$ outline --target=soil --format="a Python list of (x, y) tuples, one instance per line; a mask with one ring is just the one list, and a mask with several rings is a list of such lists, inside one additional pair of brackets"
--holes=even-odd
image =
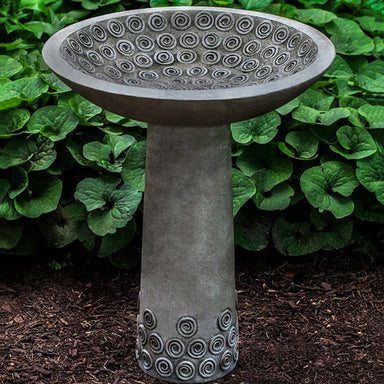
[[(226, 377), (213, 383), (248, 384), (252, 383), (275, 384), (285, 383), (348, 384), (357, 383), (384, 384), (384, 260), (371, 260), (359, 255), (349, 256), (345, 253), (322, 255), (314, 257), (285, 259), (247, 254), (237, 257), (237, 288), (239, 292), (240, 359), (236, 369)], [(137, 366), (134, 357), (139, 270), (119, 271), (104, 261), (88, 261), (78, 261), (76, 267), (55, 271), (44, 263), (39, 265), (1, 261), (0, 280), (0, 384), (99, 384), (159, 384), (160, 382), (145, 375)]]

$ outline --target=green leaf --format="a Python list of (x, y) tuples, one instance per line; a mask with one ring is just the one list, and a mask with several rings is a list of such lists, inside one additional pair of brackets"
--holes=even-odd
[(191, 6), (193, 2), (193, 0), (174, 0), (174, 1), (173, 5), (176, 6)]
[(63, 107), (70, 106), (76, 114), (83, 122), (87, 121), (102, 112), (102, 108), (92, 103), (83, 97), (78, 94), (67, 94), (60, 98), (58, 105)]
[(48, 84), (38, 77), (24, 77), (17, 80), (11, 82), (7, 84), (3, 87), (3, 91), (8, 92), (16, 92), (21, 100), (28, 101), (32, 101), (38, 98), (42, 95), (47, 92), (49, 88)]
[(32, 218), (36, 218), (42, 215), (42, 214), (50, 212), (56, 209), (58, 205), (62, 190), (62, 182), (56, 177), (42, 172), (34, 173), (30, 175), (28, 188), (21, 194), (16, 197), (14, 201), (16, 210), (23, 215)]
[(44, 79), (51, 88), (57, 93), (63, 93), (70, 92), (71, 88), (68, 86), (57, 77), (54, 73), (50, 72), (51, 73), (42, 74), (43, 79)]
[(333, 124), (337, 121), (341, 119), (349, 117), (350, 113), (349, 109), (345, 108), (333, 108), (328, 111), (320, 113), (318, 119), (321, 124), (325, 126), (329, 126)]
[(322, 212), (326, 210), (332, 212), (335, 217), (339, 219), (348, 216), (353, 212), (354, 206), (352, 199), (349, 197), (358, 185), (353, 168), (349, 165), (336, 161), (329, 161), (317, 166), (307, 169), (302, 175), (300, 181), (301, 188), (310, 204)]
[(13, 91), (6, 91), (1, 88), (0, 89), (0, 111), (3, 110), (10, 109), (16, 107), (21, 104), (22, 100), (19, 98), (19, 94), (17, 92)]
[(364, 117), (367, 121), (371, 129), (372, 128), (384, 128), (384, 106), (380, 105), (374, 105), (366, 104), (359, 107), (358, 111), (360, 115)]
[(103, 258), (109, 256), (115, 252), (122, 248), (130, 242), (131, 242), (135, 234), (136, 230), (136, 225), (133, 219), (128, 224), (128, 225), (123, 228), (116, 230), (116, 233), (112, 234), (108, 234), (103, 237), (100, 248), (98, 252), (98, 257)]
[(123, 164), (123, 167), (121, 172), (121, 176), (124, 182), (125, 183), (133, 186), (140, 191), (144, 191), (145, 185), (145, 168), (146, 146), (146, 141), (142, 141), (135, 144), (128, 150), (127, 155)]
[(234, 140), (241, 144), (245, 144), (253, 141), (260, 144), (265, 144), (271, 141), (276, 135), (278, 131), (277, 128), (281, 123), (280, 116), (275, 112), (270, 112), (264, 115), (248, 120), (234, 123), (231, 125), (231, 129)]
[(317, 123), (316, 122), (321, 112), (313, 108), (305, 106), (306, 105), (300, 105), (299, 107), (292, 112), (292, 118), (298, 121), (311, 124)]
[(256, 205), (259, 209), (268, 211), (283, 210), (287, 208), (290, 205), (291, 199), (295, 193), (293, 189), (289, 184), (285, 183), (281, 183), (274, 187), (271, 191), (265, 192), (262, 190), (257, 190), (255, 195), (253, 199)]
[(377, 150), (376, 144), (370, 135), (364, 128), (346, 126), (342, 126), (336, 133), (339, 145), (330, 145), (331, 150), (335, 152), (348, 159), (353, 160), (361, 159), (369, 156), (376, 152)]
[(4, 55), (0, 55), (0, 79), (3, 78), (9, 78), (18, 73), (23, 69), (23, 66), (16, 60), (8, 56)]
[(357, 78), (358, 84), (361, 88), (367, 91), (374, 93), (384, 93), (384, 61), (380, 60), (377, 60), (367, 64), (360, 68), (357, 74)]
[(21, 238), (24, 226), (22, 221), (16, 220), (18, 221), (11, 221), (0, 219), (0, 249), (11, 249), (17, 245)]
[(12, 109), (10, 110), (0, 111), (0, 138), (8, 138), (16, 134), (15, 132), (21, 129), (28, 121), (30, 117), (30, 112), (26, 109)]
[(56, 210), (47, 214), (42, 216), (39, 221), (39, 227), (47, 243), (51, 246), (57, 248), (61, 248), (69, 244), (78, 239), (79, 233), (79, 228), (82, 222), (85, 222), (87, 217), (87, 213), (84, 206), (79, 203), (73, 203), (64, 207), (59, 205)]
[(25, 191), (28, 186), (29, 181), (27, 172), (21, 167), (16, 167), (12, 169), (11, 176), (11, 187), (8, 193), (9, 197), (13, 199)]
[(349, 65), (348, 64), (345, 59), (343, 59), (341, 55), (336, 55), (336, 56), (335, 60), (331, 66), (327, 71), (324, 76), (328, 77), (339, 78), (345, 78), (349, 79), (353, 76), (353, 72)]
[(247, 250), (254, 251), (259, 251), (266, 248), (269, 243), (269, 239), (272, 226), (272, 218), (270, 214), (262, 211), (257, 211), (255, 208), (255, 211), (244, 213), (241, 212), (235, 217), (234, 222), (235, 244), (238, 245)]
[(358, 194), (354, 195), (355, 209), (354, 213), (357, 218), (363, 221), (382, 223), (384, 223), (384, 205), (382, 204), (369, 193), (365, 190), (361, 190)]
[(344, 96), (340, 98), (339, 103), (340, 107), (346, 108), (357, 109), (361, 106), (367, 104), (369, 104), (366, 100), (358, 97), (352, 96)]
[(309, 9), (296, 9), (296, 11), (295, 15), (296, 19), (304, 23), (309, 24), (319, 25), (323, 25), (331, 21), (336, 18), (337, 18), (337, 16), (331, 12), (324, 10), (316, 8), (313, 8)]
[(356, 17), (355, 19), (360, 25), (363, 29), (369, 32), (375, 32), (384, 33), (384, 18), (378, 15), (374, 16), (366, 16)]
[(299, 96), (298, 95), (298, 99), (302, 105), (315, 109), (319, 111), (328, 111), (330, 108), (334, 100), (334, 96), (330, 96), (323, 92), (319, 90), (312, 89), (310, 88)]
[(308, 160), (313, 159), (316, 155), (318, 149), (319, 141), (314, 135), (309, 132), (303, 131), (292, 131), (287, 134), (285, 138), (286, 144), (281, 142), (278, 143), (279, 149), (284, 153), (290, 157), (297, 159)]
[(245, 10), (263, 11), (264, 10), (271, 4), (273, 0), (239, 0), (240, 3)]
[(10, 188), (10, 182), (6, 179), (2, 178), (1, 180), (0, 178), (0, 202), (2, 202), (7, 194)]
[(233, 217), (237, 214), (240, 208), (255, 194), (256, 190), (255, 186), (253, 181), (236, 169), (232, 169), (232, 179), (233, 201)]
[(346, 55), (361, 55), (370, 52), (374, 49), (374, 45), (373, 40), (364, 33), (360, 28), (358, 24), (351, 20), (344, 18), (336, 18), (330, 23), (326, 25), (327, 32), (332, 34), (331, 39), (335, 46), (337, 52)]
[(32, 133), (39, 133), (53, 141), (63, 140), (67, 135), (75, 129), (78, 124), (79, 120), (75, 113), (70, 108), (55, 106), (46, 106), (37, 110), (32, 116), (28, 124), (28, 131)]
[(326, 245), (327, 239), (326, 233), (315, 231), (310, 222), (305, 222), (301, 223), (297, 222), (291, 223), (287, 221), (284, 217), (279, 217), (272, 226), (272, 236), (275, 248), (282, 254), (290, 256), (300, 256), (309, 254), (318, 251)]
[(356, 174), (358, 179), (363, 186), (369, 191), (375, 193), (377, 199), (384, 205), (384, 153), (380, 152), (376, 152), (375, 154), (370, 157), (362, 159), (357, 161), (357, 167)]
[(294, 99), (282, 106), (275, 110), (281, 115), (286, 115), (290, 113), (299, 106), (300, 102), (298, 98), (296, 98)]

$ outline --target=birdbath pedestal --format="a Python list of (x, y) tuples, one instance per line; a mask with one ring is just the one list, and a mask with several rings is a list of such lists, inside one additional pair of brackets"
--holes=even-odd
[(70, 87), (94, 103), (119, 115), (148, 122), (140, 303), (138, 319), (136, 356), (140, 367), (148, 374), (164, 381), (198, 383), (215, 380), (229, 373), (235, 366), (239, 356), (235, 282), (231, 169), (231, 138), (229, 124), (257, 116), (279, 107), (303, 92), (321, 76), (334, 60), (335, 51), (329, 40), (317, 30), (303, 24), (277, 16), (240, 10), (208, 7), (170, 7), (121, 12), (89, 19), (65, 28), (54, 35), (44, 46), (43, 57), (50, 68)]

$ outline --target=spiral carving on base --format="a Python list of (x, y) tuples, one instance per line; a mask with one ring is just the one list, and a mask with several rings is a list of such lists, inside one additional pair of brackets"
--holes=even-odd
[[(217, 314), (216, 320), (212, 322), (214, 334), (208, 339), (199, 336), (199, 321), (193, 316), (182, 316), (175, 323), (175, 336), (165, 340), (158, 330), (158, 318), (153, 310), (145, 309), (138, 318), (136, 356), (138, 363), (144, 371), (153, 376), (166, 381), (180, 382), (209, 381), (224, 375), (235, 366), (238, 359), (238, 340), (237, 321), (230, 307)], [(185, 80), (177, 77), (173, 80)]]

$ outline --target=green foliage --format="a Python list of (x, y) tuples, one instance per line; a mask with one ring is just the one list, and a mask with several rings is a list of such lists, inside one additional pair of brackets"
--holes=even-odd
[[(247, 121), (232, 124), (233, 148), (233, 205), (236, 244), (250, 251), (259, 251), (271, 245), (285, 255), (298, 256), (321, 250), (339, 249), (370, 235), (363, 225), (368, 222), (384, 227), (384, 9), (382, 1), (334, 0), (208, 0), (203, 2), (190, 0), (20, 0), (0, 3), (0, 184), (0, 254), (31, 254), (44, 244), (54, 248), (70, 248), (76, 242), (100, 257), (108, 257), (114, 265), (127, 268), (137, 264), (139, 259), (140, 229), (140, 206), (145, 185), (145, 124), (105, 111), (72, 91), (47, 68), (41, 58), (42, 44), (49, 36), (67, 25), (95, 15), (140, 7), (206, 5), (240, 8), (277, 14), (309, 24), (327, 34), (336, 46), (337, 54), (335, 62), (319, 82), (295, 99), (274, 111)], [(62, 268), (65, 264), (52, 260), (52, 268)]]

